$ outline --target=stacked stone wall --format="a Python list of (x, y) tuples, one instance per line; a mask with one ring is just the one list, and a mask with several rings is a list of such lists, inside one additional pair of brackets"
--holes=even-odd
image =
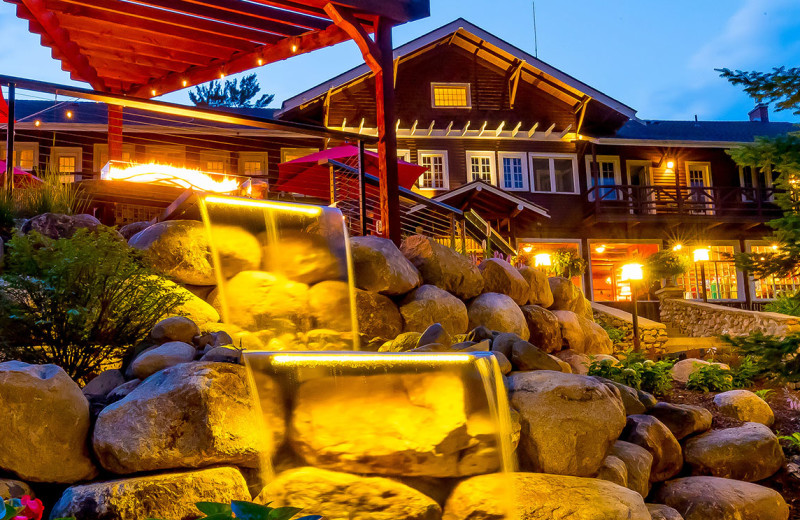
[(800, 331), (800, 318), (777, 313), (752, 311), (701, 302), (673, 299), (667, 299), (661, 302), (660, 314), (662, 322), (668, 326), (674, 328), (682, 334), (691, 337), (710, 337), (728, 334), (735, 336), (747, 335), (753, 332), (760, 332), (770, 335), (783, 336), (792, 332)]

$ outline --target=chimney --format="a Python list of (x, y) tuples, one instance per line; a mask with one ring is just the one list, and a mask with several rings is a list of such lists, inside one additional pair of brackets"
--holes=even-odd
[(768, 105), (763, 103), (759, 103), (748, 113), (750, 121), (769, 122)]

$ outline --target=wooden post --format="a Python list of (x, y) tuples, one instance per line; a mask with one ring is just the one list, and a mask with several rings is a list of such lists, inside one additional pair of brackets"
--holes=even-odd
[(359, 209), (361, 232), (361, 236), (367, 236), (368, 232), (367, 218), (366, 199), (365, 170), (365, 146), (363, 141), (358, 141), (358, 175), (359, 197)]
[(466, 219), (462, 217), (460, 221), (461, 241), (462, 250), (462, 254), (466, 256), (467, 255), (466, 232)]
[(597, 161), (596, 147), (594, 142), (591, 145), (592, 158), (591, 165), (591, 173), (593, 181), (594, 192), (595, 212), (596, 216), (599, 212), (600, 200), (599, 175), (599, 165)]
[(8, 108), (7, 134), (6, 153), (6, 169), (4, 181), (4, 189), (13, 191), (14, 185), (13, 171), (14, 169), (14, 148), (15, 126), (15, 83), (9, 83), (8, 88), (8, 98), (7, 102)]
[(456, 244), (456, 237), (455, 235), (456, 233), (455, 216), (452, 212), (449, 219), (450, 221), (450, 248), (455, 250)]
[(380, 211), (383, 224), (383, 234), (399, 246), (401, 241), (399, 193), (397, 156), (396, 113), (394, 87), (394, 78), (392, 35), (392, 26), (390, 21), (379, 17), (376, 29), (376, 43), (379, 50), (381, 70), (376, 75), (377, 118), (379, 138), (378, 144), (380, 191)]
[(123, 129), (123, 107), (120, 105), (107, 105), (108, 113), (108, 147), (109, 153), (108, 155), (109, 161), (122, 161)]
[(637, 301), (636, 288), (634, 280), (630, 280), (632, 307), (632, 317), (633, 339), (633, 346), (634, 352), (640, 352), (641, 350), (639, 334), (638, 308)]

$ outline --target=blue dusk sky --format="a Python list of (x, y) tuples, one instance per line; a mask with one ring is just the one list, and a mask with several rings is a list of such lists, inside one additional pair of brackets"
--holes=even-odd
[[(776, 66), (800, 66), (800, 0), (536, 0), (539, 58), (637, 110), (641, 119), (693, 119), (696, 114), (701, 120), (744, 120), (754, 104), (749, 97), (717, 76), (715, 67), (767, 71)], [(431, 0), (431, 17), (396, 28), (393, 36), (396, 46), (461, 17), (532, 54), (534, 53), (532, 0)], [(264, 92), (275, 93), (274, 108), (284, 100), (363, 62), (354, 43), (350, 42), (259, 68), (257, 73)], [(28, 32), (27, 23), (15, 17), (15, 5), (0, 1), (0, 73), (62, 83), (73, 83), (36, 36)], [(189, 103), (185, 90), (163, 97), (168, 101)], [(771, 113), (772, 120), (796, 121), (800, 119), (788, 112)]]

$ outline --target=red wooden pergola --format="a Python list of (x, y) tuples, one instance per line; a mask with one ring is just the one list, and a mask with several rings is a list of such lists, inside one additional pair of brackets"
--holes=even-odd
[[(400, 238), (393, 83), (392, 26), (429, 16), (429, 0), (3, 0), (16, 5), (17, 16), (28, 21), (30, 30), (37, 34), (74, 80), (86, 82), (98, 91), (147, 98), (186, 88), (352, 39), (356, 42), (370, 68), (377, 74), (376, 100), (379, 117), (379, 149), (383, 234), (398, 242)], [(112, 158), (120, 158), (122, 147), (122, 106), (109, 105), (109, 151)]]

